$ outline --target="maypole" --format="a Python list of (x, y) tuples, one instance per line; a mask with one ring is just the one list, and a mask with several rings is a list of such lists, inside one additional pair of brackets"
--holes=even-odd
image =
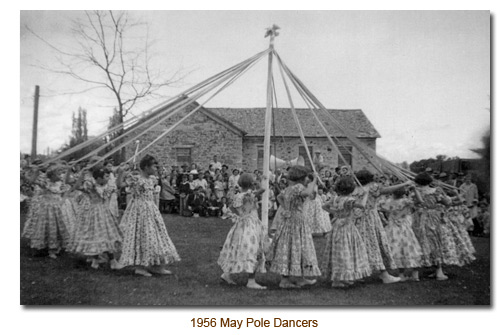
[(270, 142), (272, 114), (273, 88), (272, 69), (272, 65), (274, 45), (274, 38), (280, 34), (276, 31), (281, 28), (274, 24), (273, 27), (267, 28), (265, 37), (270, 37), (269, 55), (268, 62), (268, 71), (267, 94), (265, 121), (264, 150), (263, 164), (264, 188), (265, 191), (262, 196), (262, 211), (261, 220), (266, 230), (268, 226), (268, 214), (269, 192), (270, 146)]

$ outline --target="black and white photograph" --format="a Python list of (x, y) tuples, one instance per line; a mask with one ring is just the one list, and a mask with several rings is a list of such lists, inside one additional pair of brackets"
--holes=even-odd
[[(19, 304), (23, 306), (133, 307), (146, 306), (181, 307), (341, 307), (488, 307), (492, 305), (492, 194), (490, 174), (491, 130), (491, 41), (493, 14), (485, 10), (308, 10), (20, 10), (20, 151)], [(269, 317), (271, 328), (303, 327), (314, 331), (319, 322), (308, 316), (301, 320)], [(187, 319), (187, 328), (204, 327), (200, 311)], [(214, 319), (217, 327), (238, 328), (238, 320)]]

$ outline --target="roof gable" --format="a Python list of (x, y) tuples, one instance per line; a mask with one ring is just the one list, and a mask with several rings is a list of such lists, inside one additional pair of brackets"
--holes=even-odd
[[(240, 128), (234, 124), (229, 120), (201, 106), (195, 114), (199, 112), (202, 113), (215, 122), (220, 124), (231, 131), (240, 136), (246, 136), (246, 131)], [(132, 131), (136, 129), (145, 129), (141, 127), (144, 122), (153, 118), (157, 118), (156, 121), (157, 122), (162, 119), (166, 114), (163, 117), (158, 115), (183, 100), (187, 99), (186, 95), (181, 97), (177, 99), (169, 104), (164, 106), (153, 112), (146, 113), (139, 118), (138, 122), (127, 128), (127, 131)], [(184, 111), (186, 109), (190, 111), (200, 106), (195, 100), (188, 106), (184, 107)], [(148, 125), (151, 126), (152, 124)]]

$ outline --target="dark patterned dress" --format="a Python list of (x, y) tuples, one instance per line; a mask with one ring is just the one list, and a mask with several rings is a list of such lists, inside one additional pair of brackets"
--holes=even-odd
[(131, 200), (126, 209), (120, 223), (120, 228), (123, 232), (122, 253), (119, 261), (123, 265), (151, 266), (165, 264), (181, 260), (168, 234), (165, 224), (157, 206), (154, 201), (154, 192), (155, 186), (153, 178), (146, 178), (140, 175), (129, 174), (126, 181), (131, 193)]
[(67, 227), (73, 227), (75, 224), (63, 209), (64, 202), (63, 195), (69, 190), (70, 186), (60, 181), (56, 182), (52, 182), (41, 177), (38, 182), (38, 186), (30, 212), (24, 228), (22, 236), (30, 239), (30, 247), (36, 249), (58, 249), (66, 247), (70, 239), (70, 234)]
[(257, 200), (250, 190), (243, 193), (239, 193), (235, 195), (232, 206), (239, 215), (231, 215), (234, 223), (227, 236), (218, 260), (218, 264), (225, 273), (243, 273), (266, 272), (265, 265), (265, 242), (267, 238), (267, 231), (258, 217), (257, 208)]
[(413, 230), (422, 248), (423, 254), (422, 265), (426, 267), (444, 264), (445, 265), (456, 265), (461, 266), (471, 261), (471, 259), (464, 257), (461, 251), (466, 248), (464, 240), (460, 237), (460, 233), (446, 215), (447, 209), (443, 203), (450, 203), (449, 199), (439, 187), (435, 188), (425, 186), (418, 189), (424, 203), (417, 204), (417, 210), (414, 214)]
[(90, 202), (89, 209), (82, 213), (81, 221), (75, 230), (74, 236), (68, 247), (69, 251), (89, 256), (94, 256), (106, 252), (114, 253), (118, 251), (119, 243), (122, 239), (122, 235), (118, 225), (117, 219), (113, 216), (109, 206), (109, 199), (114, 190), (109, 184), (103, 186), (99, 185), (93, 180), (86, 180), (83, 184), (82, 191), (86, 193)]
[(285, 276), (320, 276), (321, 274), (318, 265), (314, 244), (310, 227), (305, 222), (303, 210), (304, 197), (301, 194), (305, 187), (301, 184), (296, 184), (286, 188), (283, 192), (283, 208), (280, 214), (282, 216), (278, 223), (271, 247), (270, 253), (271, 265), (270, 271)]
[(382, 271), (388, 269), (395, 269), (396, 265), (394, 261), (387, 237), (377, 206), (377, 202), (380, 196), (380, 188), (379, 184), (373, 182), (366, 185), (357, 187), (352, 195), (359, 201), (363, 199), (365, 192), (369, 193), (365, 209), (360, 212), (356, 225), (366, 246), (368, 257), (372, 271)]
[(389, 222), (385, 228), (387, 237), (395, 263), (398, 268), (416, 268), (420, 267), (423, 254), (422, 249), (412, 229), (412, 217), (413, 201), (407, 198), (394, 199), (392, 198), (379, 202), (379, 208), (384, 211)]
[(354, 213), (353, 205), (356, 200), (352, 197), (339, 196), (335, 198), (329, 206), (333, 212), (332, 229), (328, 234), (321, 267), (323, 274), (333, 281), (354, 281), (371, 275), (371, 270), (365, 246), (360, 234), (355, 224), (356, 216)]

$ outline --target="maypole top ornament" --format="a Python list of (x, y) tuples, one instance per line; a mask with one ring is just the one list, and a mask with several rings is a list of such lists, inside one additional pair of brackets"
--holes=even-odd
[(266, 33), (264, 37), (267, 38), (269, 35), (270, 37), (270, 41), (272, 45), (274, 41), (274, 37), (279, 35), (279, 33), (277, 30), (281, 28), (275, 24), (272, 25), (274, 26), (267, 28), (266, 29)]

